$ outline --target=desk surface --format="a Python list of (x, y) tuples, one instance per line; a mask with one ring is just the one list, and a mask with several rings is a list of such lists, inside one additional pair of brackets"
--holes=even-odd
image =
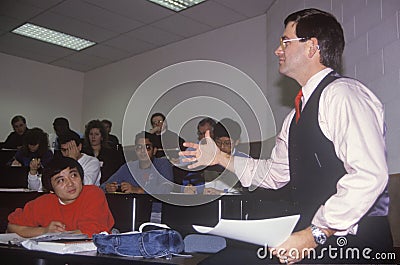
[(170, 260), (166, 260), (165, 258), (149, 259), (125, 257), (99, 254), (95, 251), (83, 252), (72, 254), (59, 254), (40, 251), (28, 250), (21, 247), (2, 245), (0, 245), (0, 253), (1, 261), (11, 265), (14, 264), (22, 264), (26, 265), (31, 264), (47, 264), (45, 265), (67, 264), (71, 265), (76, 264), (94, 264), (98, 265), (107, 264), (125, 264), (136, 265), (165, 264), (188, 265), (198, 264), (202, 260), (208, 256), (204, 254), (195, 254), (190, 258), (178, 257), (174, 257)]

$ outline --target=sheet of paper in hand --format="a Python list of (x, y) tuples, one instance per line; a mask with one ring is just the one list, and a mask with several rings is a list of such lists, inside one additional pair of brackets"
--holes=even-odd
[(200, 233), (206, 233), (220, 236), (246, 242), (262, 246), (276, 247), (285, 241), (290, 235), (299, 219), (300, 215), (288, 216), (275, 218), (256, 220), (231, 220), (221, 219), (215, 227), (208, 227), (193, 225), (193, 228)]

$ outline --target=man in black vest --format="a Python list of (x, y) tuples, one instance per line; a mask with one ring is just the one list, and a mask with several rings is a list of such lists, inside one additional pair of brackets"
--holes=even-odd
[[(359, 81), (339, 76), (335, 71), (340, 67), (344, 44), (343, 30), (337, 20), (329, 13), (315, 9), (305, 9), (289, 15), (284, 21), (285, 29), (275, 54), (279, 59), (279, 72), (297, 81), (302, 86), (296, 101), (302, 103), (288, 115), (277, 138), (270, 160), (257, 160), (250, 158), (232, 157), (220, 151), (206, 133), (207, 146), (185, 143), (187, 147), (196, 148), (196, 151), (182, 152), (186, 156), (195, 155), (196, 157), (188, 160), (197, 161), (189, 167), (195, 167), (201, 164), (219, 164), (236, 173), (243, 186), (255, 185), (271, 189), (278, 189), (290, 183), (295, 204), (301, 216), (293, 234), (281, 245), (271, 250), (281, 263), (308, 262), (332, 262), (336, 263), (351, 262), (373, 262), (375, 253), (392, 252), (393, 245), (387, 217), (389, 202), (387, 191), (388, 173), (385, 155), (385, 131), (383, 106), (374, 94)], [(336, 247), (336, 252), (327, 252), (332, 249)]]

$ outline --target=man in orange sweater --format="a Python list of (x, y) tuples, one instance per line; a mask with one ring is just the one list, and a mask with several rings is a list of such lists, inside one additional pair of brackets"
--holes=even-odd
[(105, 231), (110, 233), (114, 224), (114, 220), (108, 206), (106, 198), (102, 190), (96, 186), (92, 185), (82, 185), (84, 175), (83, 170), (79, 163), (74, 159), (66, 157), (62, 157), (53, 159), (44, 170), (42, 180), (44, 187), (51, 192), (41, 196), (27, 203), (23, 209), (18, 208), (7, 217), (9, 222), (7, 231), (16, 233), (23, 237), (32, 237), (51, 232), (61, 232), (70, 231), (87, 234), (91, 238), (93, 234)]

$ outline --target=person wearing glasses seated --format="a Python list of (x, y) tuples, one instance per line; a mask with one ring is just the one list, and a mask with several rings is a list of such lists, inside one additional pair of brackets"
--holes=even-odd
[(16, 233), (23, 237), (33, 237), (48, 233), (71, 231), (75, 233), (80, 233), (87, 234), (90, 238), (94, 234), (105, 231), (110, 233), (114, 223), (114, 219), (109, 208), (105, 195), (97, 186), (91, 185), (83, 185), (84, 173), (81, 165), (74, 159), (67, 157), (55, 157), (43, 171), (43, 184), (50, 193), (41, 196), (31, 201), (27, 202), (23, 209), (18, 208), (8, 216), (8, 222), (7, 232), (12, 233)]
[(157, 147), (153, 146), (154, 138), (152, 134), (145, 132), (140, 132), (135, 137), (135, 152), (138, 158), (138, 160), (128, 162), (123, 165), (105, 182), (100, 187), (107, 192), (117, 192), (142, 194), (146, 193), (159, 194), (169, 193), (172, 189), (173, 174), (172, 171), (172, 165), (167, 158), (156, 158), (154, 156), (157, 151)]
[[(158, 158), (154, 157), (154, 156), (158, 149), (153, 145), (154, 139), (154, 135), (144, 131), (139, 133), (135, 137), (135, 152), (138, 158), (138, 160), (127, 162), (104, 183), (100, 187), (106, 192), (111, 193), (116, 192), (142, 194), (168, 194), (172, 191), (173, 185), (173, 176), (172, 165), (166, 157)], [(150, 222), (161, 223), (161, 203), (153, 202)]]
[[(238, 182), (238, 179), (235, 174), (218, 165), (214, 165), (205, 168), (195, 174), (192, 172), (188, 174), (184, 180), (184, 185), (187, 185), (184, 190), (185, 193), (200, 193), (203, 189), (203, 194), (215, 195), (230, 192), (239, 192), (242, 188)], [(213, 126), (213, 137), (216, 144), (222, 152), (234, 156), (245, 157), (250, 157), (246, 154), (237, 150), (236, 147), (240, 142), (241, 128), (237, 122), (229, 118), (224, 118)], [(199, 140), (205, 138), (203, 133), (203, 137)]]
[(152, 127), (149, 132), (154, 135), (154, 146), (157, 147), (157, 151), (155, 155), (157, 157), (161, 157), (166, 156), (172, 161), (177, 164), (178, 160), (178, 152), (186, 149), (182, 144), (186, 141), (174, 132), (168, 129), (166, 118), (162, 113), (154, 113), (150, 119)]

